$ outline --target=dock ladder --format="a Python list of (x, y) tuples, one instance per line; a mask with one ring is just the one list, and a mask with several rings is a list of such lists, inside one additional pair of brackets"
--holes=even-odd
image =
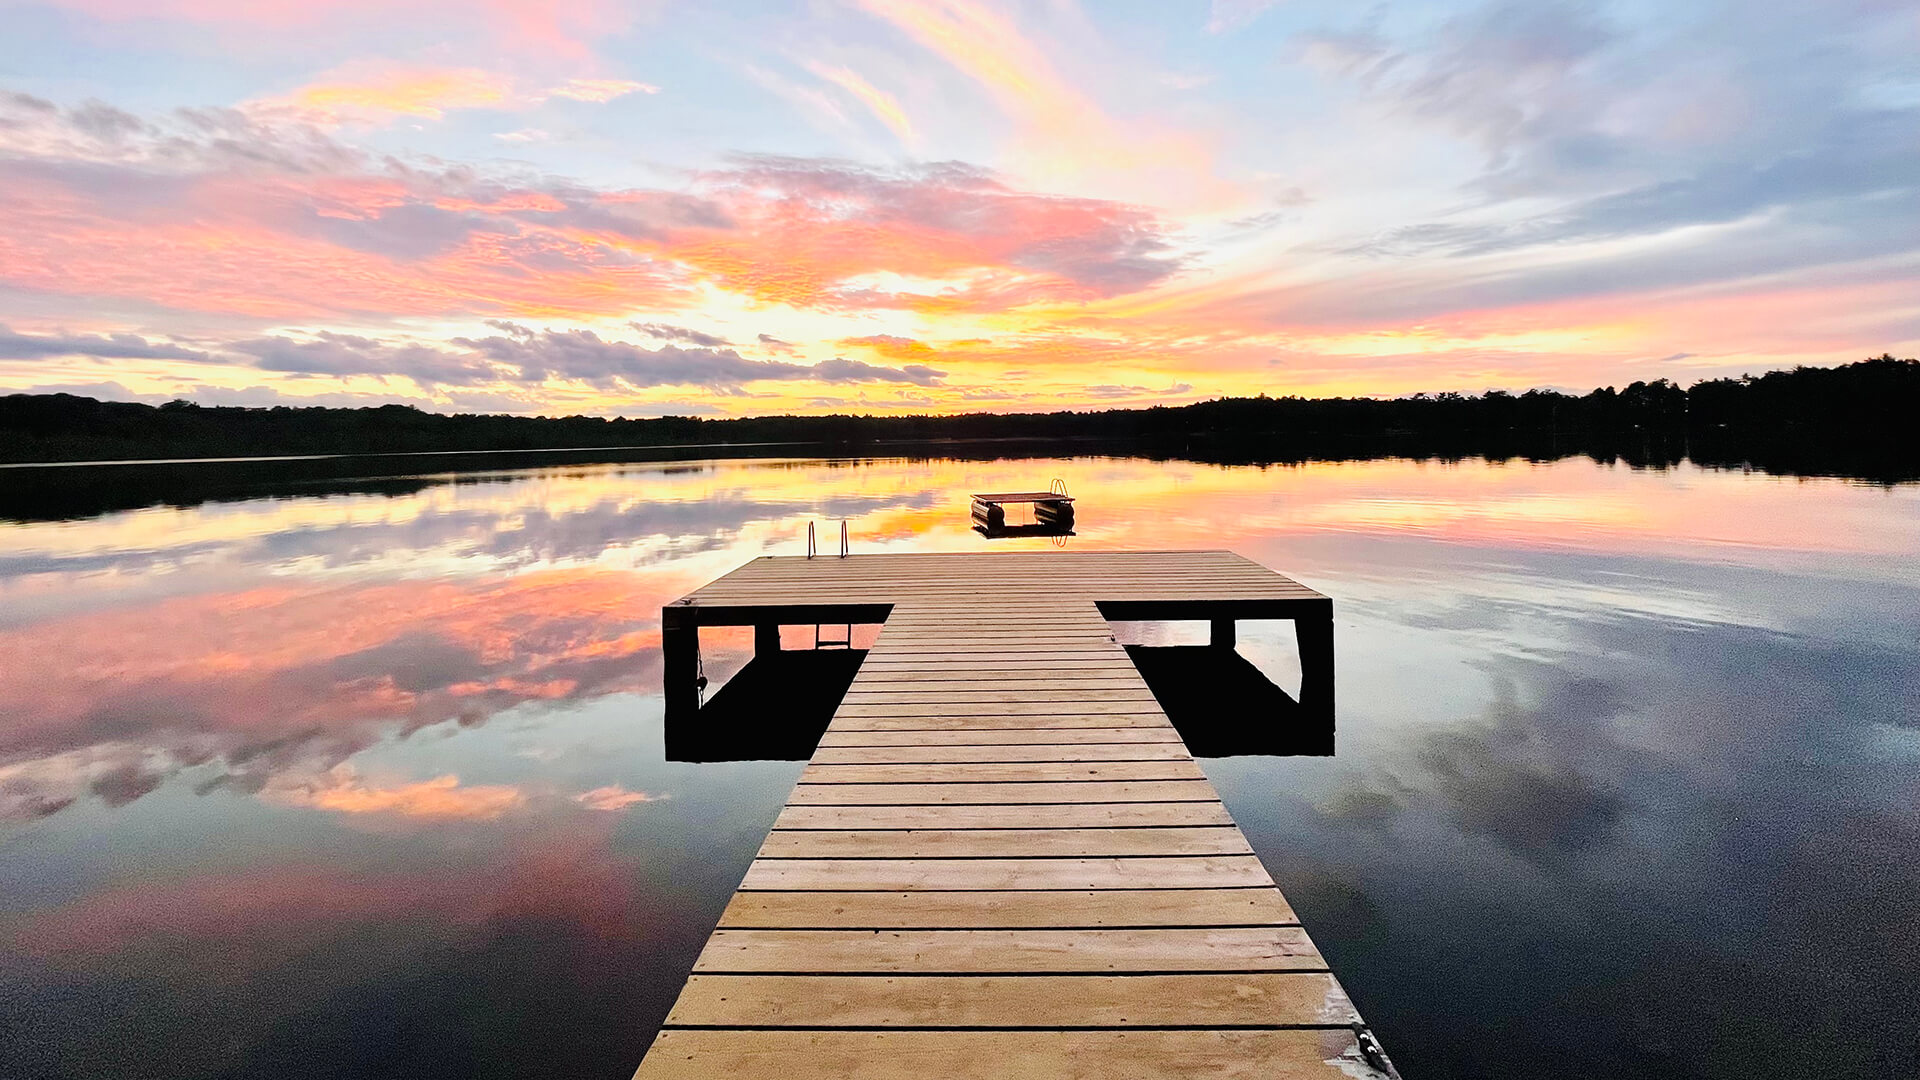
[[(822, 624), (815, 624), (814, 648), (818, 650), (823, 649), (851, 649), (852, 623), (845, 625), (844, 635), (839, 638), (825, 638), (821, 636)], [(839, 558), (845, 558), (850, 552), (849, 534), (847, 519), (841, 521)], [(816, 537), (814, 523), (810, 521), (808, 525), (806, 558), (811, 559), (816, 556)]]

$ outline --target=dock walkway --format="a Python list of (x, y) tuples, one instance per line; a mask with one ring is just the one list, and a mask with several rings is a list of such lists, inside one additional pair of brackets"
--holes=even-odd
[(775, 626), (820, 621), (886, 623), (637, 1073), (636, 1080), (737, 1076), (808, 1080), (849, 1077), (1385, 1077), (1393, 1073), (1333, 975), (1107, 626), (1107, 618), (1207, 618), (1230, 633), (1233, 618), (1295, 618), (1310, 692), (1331, 694), (1331, 600), (1229, 552), (1046, 553), (760, 558), (664, 610), (669, 696), (691, 674), (690, 639), (700, 625)]

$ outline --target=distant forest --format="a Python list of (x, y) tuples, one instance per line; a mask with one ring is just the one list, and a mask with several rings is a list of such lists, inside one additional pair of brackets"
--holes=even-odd
[(1124, 441), (1157, 453), (1219, 461), (1279, 461), (1405, 454), (1415, 456), (1557, 457), (1576, 452), (1656, 466), (1689, 457), (1704, 464), (1750, 464), (1773, 471), (1849, 475), (1891, 481), (1916, 479), (1915, 418), (1920, 415), (1920, 362), (1885, 355), (1854, 364), (1704, 381), (1684, 389), (1664, 379), (1573, 395), (1552, 391), (1422, 394), (1394, 399), (1271, 397), (1225, 398), (1178, 407), (1000, 414), (621, 419), (438, 414), (398, 405), (356, 409), (205, 407), (181, 400), (156, 407), (59, 394), (0, 396), (0, 461), (33, 462), (236, 456), (683, 446), (694, 444), (806, 443), (855, 450), (920, 440), (1051, 440)]

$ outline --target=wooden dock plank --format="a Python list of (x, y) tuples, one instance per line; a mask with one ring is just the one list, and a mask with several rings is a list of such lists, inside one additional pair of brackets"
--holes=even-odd
[(718, 925), (736, 928), (844, 929), (1037, 928), (1075, 929), (1108, 927), (1280, 926), (1296, 924), (1298, 919), (1279, 891), (1271, 887), (1055, 891), (742, 891), (735, 894)]
[(837, 716), (853, 719), (864, 717), (919, 717), (953, 719), (978, 717), (1127, 715), (1132, 714), (1153, 715), (1164, 720), (1150, 692), (1143, 692), (1136, 699), (1121, 701), (1080, 701), (1064, 695), (1059, 700), (1045, 701), (1020, 700), (1010, 701), (979, 701), (956, 703), (865, 703), (842, 705)]
[(882, 930), (876, 931), (716, 929), (694, 966), (695, 973), (725, 972), (792, 973), (863, 972), (1023, 973), (1325, 970), (1325, 961), (1298, 926), (1066, 930)]
[(1260, 1027), (1348, 1027), (1359, 1018), (1332, 975), (1313, 971), (1129, 976), (1083, 975), (1015, 977), (993, 976), (693, 975), (669, 1017), (671, 1025), (836, 1028)]
[(1340, 1080), (1379, 1074), (1367, 1071), (1353, 1031), (1344, 1029), (1011, 1031), (836, 1031), (665, 1029), (636, 1075), (636, 1080), (707, 1080), (736, 1077), (777, 1077), (781, 1080), (895, 1080), (938, 1077), (942, 1080), (1005, 1080), (1010, 1077), (1044, 1077), (1050, 1080), (1288, 1080)]
[(918, 687), (855, 687), (845, 694), (843, 708), (866, 706), (888, 706), (904, 704), (925, 704), (948, 705), (982, 704), (1007, 708), (1047, 705), (1081, 706), (1093, 703), (1129, 702), (1139, 705), (1157, 701), (1149, 690), (1135, 686), (1113, 686), (1097, 688), (1032, 685), (1021, 687), (987, 684), (960, 688)]
[(1180, 753), (1187, 753), (1177, 731), (1168, 725), (1130, 728), (1108, 727), (1063, 729), (1059, 728), (972, 728), (894, 731), (830, 730), (824, 733), (819, 744), (820, 748), (857, 748), (912, 746), (1010, 746), (1023, 744), (1058, 746), (1072, 744), (1095, 745), (1156, 743), (1178, 744)]
[(1070, 713), (979, 715), (919, 715), (837, 716), (829, 730), (841, 732), (929, 730), (953, 730), (975, 732), (1010, 729), (1136, 728), (1158, 730), (1174, 730), (1162, 712), (1138, 712), (1134, 713)]
[(788, 805), (776, 820), (774, 829), (903, 829), (1044, 828), (1048, 829), (1222, 826), (1233, 824), (1224, 806), (1216, 801), (1161, 803), (1091, 803), (942, 806), (828, 806)]
[(865, 859), (801, 859), (757, 858), (750, 866), (739, 887), (754, 890), (902, 891), (921, 890), (954, 891), (976, 889), (996, 891), (1014, 889), (1049, 890), (1188, 888), (1209, 888), (1274, 885), (1264, 868), (1254, 856), (1217, 855), (1184, 857)]
[(856, 805), (1068, 804), (1077, 803), (1219, 801), (1211, 784), (1203, 780), (1059, 783), (868, 784), (799, 784), (792, 790), (789, 806)]
[(888, 783), (897, 784), (985, 783), (1031, 783), (1127, 781), (1204, 780), (1205, 774), (1190, 757), (1182, 759), (1147, 761), (1018, 762), (1006, 763), (956, 762), (920, 764), (811, 764), (802, 772), (801, 783), (810, 784)]
[(1187, 760), (1188, 756), (1179, 743), (1161, 742), (1037, 744), (1017, 745), (934, 745), (918, 744), (872, 747), (823, 746), (816, 749), (812, 762), (819, 765), (863, 764), (922, 764), (968, 762), (983, 763)]
[(1252, 851), (1238, 829), (1231, 826), (1048, 829), (1044, 828), (974, 829), (959, 830), (931, 828), (882, 830), (773, 830), (759, 852), (762, 858), (864, 858), (919, 859), (978, 857), (1072, 856), (1084, 857), (1158, 855), (1168, 856), (1251, 855)]

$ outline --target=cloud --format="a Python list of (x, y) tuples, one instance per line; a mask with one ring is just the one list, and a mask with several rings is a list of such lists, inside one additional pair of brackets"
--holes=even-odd
[(178, 22), (205, 28), (224, 43), (260, 51), (263, 40), (310, 47), (316, 31), (351, 31), (377, 24), (397, 41), (422, 30), (461, 48), (527, 55), (546, 62), (558, 57), (576, 65), (594, 63), (590, 44), (628, 27), (636, 17), (635, 5), (614, 0), (575, 0), (561, 5), (548, 0), (489, 0), (481, 4), (449, 0), (409, 0), (398, 5), (387, 0), (323, 0), (294, 4), (265, 4), (239, 0), (51, 0), (49, 4), (106, 24), (132, 23), (132, 32), (150, 36), (152, 23)]
[[(734, 169), (708, 174), (715, 198), (725, 200), (740, 228), (684, 251), (682, 257), (725, 287), (757, 298), (806, 306), (922, 306), (943, 310), (995, 310), (1045, 300), (1088, 299), (1142, 290), (1177, 273), (1184, 261), (1173, 251), (1166, 226), (1144, 209), (1110, 201), (1030, 194), (1010, 189), (990, 172), (955, 161), (877, 169), (843, 161), (744, 155)], [(865, 279), (880, 273), (940, 283), (938, 288), (866, 283)]]
[(828, 65), (815, 61), (805, 61), (806, 68), (818, 77), (837, 86), (860, 102), (903, 142), (912, 143), (918, 140), (914, 127), (897, 100), (890, 94), (875, 87), (861, 76), (847, 68)]
[(634, 93), (652, 95), (660, 93), (660, 87), (636, 81), (612, 79), (573, 78), (544, 92), (544, 98), (562, 98), (584, 102), (602, 103)]
[(139, 335), (124, 333), (101, 335), (34, 335), (17, 333), (0, 323), (0, 360), (29, 360), (76, 355), (115, 359), (169, 359), (204, 360), (208, 355), (203, 351), (149, 340)]
[[(511, 796), (498, 790), (462, 788), (441, 779), (387, 789), (331, 769), (386, 737), (453, 721), (469, 727), (520, 703), (645, 690), (658, 667), (658, 632), (651, 615), (679, 585), (650, 586), (634, 575), (553, 570), (490, 585), (408, 582), (352, 587), (279, 586), (171, 599), (121, 610), (82, 613), (0, 632), (0, 713), (17, 720), (0, 733), (0, 817), (42, 817), (89, 795), (116, 804), (135, 799), (188, 769), (198, 790), (279, 791), (286, 799), (331, 810), (428, 814), (458, 806), (480, 813), (510, 805)], [(105, 684), (87, 673), (114, 671)]]
[(259, 99), (242, 106), (243, 110), (268, 116), (290, 116), (316, 125), (377, 124), (404, 117), (440, 120), (450, 111), (474, 109), (527, 110), (557, 99), (601, 104), (632, 93), (658, 94), (657, 86), (628, 80), (573, 78), (552, 86), (532, 87), (505, 73), (478, 68), (415, 67), (384, 62), (350, 64), (282, 96)]
[(460, 786), (457, 776), (450, 774), (419, 782), (386, 786), (368, 785), (350, 764), (342, 763), (314, 780), (271, 785), (261, 793), (264, 798), (285, 804), (347, 814), (389, 815), (434, 820), (493, 820), (526, 804), (526, 797), (517, 787), (502, 785)]
[(889, 23), (956, 70), (973, 80), (1014, 124), (1018, 133), (1017, 157), (1023, 174), (1056, 182), (1069, 180), (1107, 191), (1118, 184), (1138, 198), (1152, 198), (1163, 204), (1174, 199), (1206, 201), (1220, 197), (1225, 187), (1214, 168), (1210, 141), (1194, 130), (1161, 127), (1135, 119), (1123, 122), (1108, 114), (1092, 96), (1058, 69), (1053, 58), (1090, 52), (1092, 27), (1082, 22), (1074, 28), (1077, 38), (1069, 45), (1044, 42), (1028, 34), (1001, 10), (968, 0), (860, 0), (868, 13)]
[(1427, 42), (1399, 47), (1372, 29), (1309, 34), (1300, 40), (1306, 60), (1352, 80), (1408, 116), (1436, 121), (1482, 144), (1499, 167), (1522, 145), (1563, 138), (1594, 120), (1600, 103), (1589, 98), (1583, 72), (1594, 56), (1614, 43), (1617, 35), (1586, 8), (1562, 2), (1522, 3), (1501, 0), (1447, 20)]
[(805, 366), (746, 359), (732, 349), (692, 348), (664, 345), (651, 349), (627, 342), (605, 340), (590, 330), (576, 329), (562, 331), (546, 330), (527, 336), (497, 336), (480, 339), (456, 338), (452, 342), (517, 370), (519, 380), (537, 382), (552, 378), (580, 380), (606, 388), (620, 383), (633, 388), (672, 385), (730, 386), (762, 378), (803, 378)]
[(589, 809), (601, 811), (619, 811), (644, 803), (663, 800), (669, 796), (627, 790), (616, 785), (596, 788), (575, 796), (575, 802)]
[(928, 343), (899, 335), (877, 334), (840, 339), (840, 345), (867, 348), (880, 355), (896, 359), (908, 358), (927, 359), (937, 355), (936, 350)]
[(313, 375), (351, 375), (404, 376), (425, 386), (444, 385), (469, 386), (498, 380), (502, 374), (497, 366), (474, 356), (416, 344), (393, 344), (358, 336), (318, 330), (310, 340), (295, 340), (281, 335), (235, 342), (225, 347), (225, 351), (243, 356), (261, 370)]
[(326, 316), (593, 315), (691, 308), (711, 286), (749, 300), (828, 310), (889, 307), (943, 311), (998, 311), (1043, 302), (1076, 302), (1149, 289), (1184, 267), (1167, 225), (1145, 209), (1115, 202), (1018, 191), (985, 170), (953, 162), (877, 168), (830, 160), (752, 156), (692, 177), (690, 190), (606, 189), (554, 178), (372, 158), (312, 126), (229, 110), (179, 111), (156, 120), (84, 121), (85, 109), (53, 109), (18, 99), (0, 103), (0, 189), (8, 192), (8, 213), (0, 216), (0, 284), (76, 298), (121, 298), (156, 306), (291, 322)]
[(1275, 6), (1280, 0), (1212, 0), (1210, 14), (1204, 29), (1211, 34), (1222, 34), (1242, 29), (1250, 25), (1269, 9)]
[[(939, 385), (946, 372), (917, 363), (893, 367), (838, 357), (816, 364), (748, 359), (714, 335), (661, 322), (629, 324), (655, 340), (697, 343), (689, 347), (669, 343), (650, 348), (580, 329), (538, 330), (504, 320), (488, 320), (499, 335), (434, 342), (407, 339), (389, 340), (325, 330), (242, 339), (189, 351), (126, 334), (54, 337), (10, 334), (0, 327), (0, 359), (74, 355), (177, 358), (212, 363), (236, 361), (263, 371), (301, 376), (405, 378), (427, 389), (447, 391), (468, 408), (529, 411), (538, 401), (473, 390), (503, 384), (538, 385), (553, 380), (581, 382), (604, 389), (632, 390), (671, 385), (731, 388), (757, 381), (891, 382), (927, 386)], [(402, 400), (391, 393), (289, 395), (276, 388), (225, 389), (203, 385), (188, 395), (205, 404), (330, 404), (354, 406)], [(37, 392), (101, 393), (116, 399), (166, 400), (180, 393), (132, 394), (118, 384), (78, 384), (65, 387), (38, 387)]]
[(550, 378), (577, 380), (605, 388), (642, 388), (667, 385), (693, 385), (723, 388), (761, 380), (818, 380), (832, 382), (900, 382), (934, 386), (945, 373), (914, 364), (897, 369), (838, 358), (815, 365), (747, 359), (731, 348), (662, 346), (650, 349), (628, 342), (604, 339), (591, 330), (550, 331), (523, 331), (480, 339), (454, 338), (452, 344), (468, 349), (490, 361), (514, 368), (520, 381), (540, 382)]
[(655, 339), (681, 341), (698, 346), (713, 348), (723, 347), (731, 344), (725, 338), (684, 327), (661, 323), (651, 323), (631, 322), (627, 325)]
[(926, 386), (939, 385), (941, 380), (947, 373), (918, 364), (910, 364), (897, 369), (837, 357), (830, 360), (822, 361), (813, 366), (814, 377), (829, 382), (895, 382)]
[[(1901, 32), (1892, 11), (1871, 6), (1817, 12), (1785, 8), (1764, 14), (1724, 5), (1628, 29), (1605, 20), (1586, 5), (1492, 3), (1448, 19), (1430, 33), (1395, 42), (1368, 28), (1309, 35), (1301, 55), (1360, 87), (1395, 117), (1437, 125), (1484, 150), (1487, 170), (1471, 184), (1481, 202), (1468, 209), (1468, 220), (1412, 223), (1389, 230), (1370, 253), (1394, 256), (1432, 252), (1473, 255), (1527, 247), (1650, 235), (1692, 225), (1731, 223), (1782, 210), (1807, 218), (1818, 204), (1848, 201), (1862, 218), (1890, 213), (1903, 224), (1920, 223), (1920, 212), (1902, 215), (1920, 181), (1920, 107), (1870, 103), (1866, 89), (1892, 73), (1862, 43)], [(1526, 199), (1527, 216), (1488, 218), (1486, 208)]]
[(1086, 397), (1096, 399), (1127, 399), (1170, 396), (1190, 393), (1193, 389), (1192, 384), (1178, 383), (1159, 389), (1136, 385), (1124, 385), (1104, 384), (1088, 386), (1079, 391)]

